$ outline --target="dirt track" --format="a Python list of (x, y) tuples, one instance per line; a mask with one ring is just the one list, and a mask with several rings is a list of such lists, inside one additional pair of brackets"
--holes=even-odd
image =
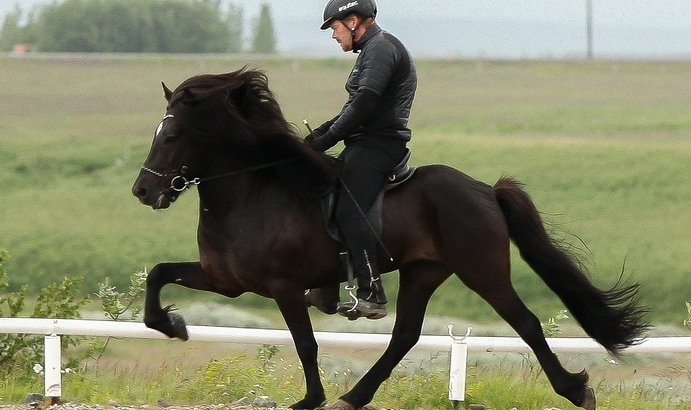
[[(108, 405), (89, 405), (73, 403), (63, 403), (63, 404), (51, 406), (44, 404), (39, 404), (35, 406), (27, 404), (6, 404), (0, 405), (0, 410), (23, 410), (40, 409), (63, 410), (258, 410), (263, 408), (250, 405), (235, 405), (231, 404), (213, 405), (184, 406), (170, 405), (163, 406), (157, 405), (128, 406)], [(272, 409), (281, 410), (289, 410), (284, 407), (272, 407)]]

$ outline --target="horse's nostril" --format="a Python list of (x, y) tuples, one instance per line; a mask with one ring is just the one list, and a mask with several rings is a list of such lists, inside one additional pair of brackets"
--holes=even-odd
[(139, 187), (135, 186), (133, 189), (133, 195), (141, 199), (147, 197), (148, 195), (148, 191), (147, 189), (143, 187)]

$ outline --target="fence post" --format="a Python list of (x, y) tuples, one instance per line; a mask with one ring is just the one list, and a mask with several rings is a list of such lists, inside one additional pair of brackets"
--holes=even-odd
[(468, 347), (466, 339), (470, 334), (472, 327), (468, 327), (464, 337), (457, 337), (453, 335), (453, 325), (448, 324), (449, 334), (453, 341), (451, 345), (449, 383), (449, 398), (453, 403), (454, 409), (458, 409), (460, 402), (465, 400), (466, 371), (467, 363), (467, 355)]
[(51, 403), (61, 396), (61, 338), (54, 333), (51, 335), (44, 337), (44, 378), (45, 398), (51, 398)]

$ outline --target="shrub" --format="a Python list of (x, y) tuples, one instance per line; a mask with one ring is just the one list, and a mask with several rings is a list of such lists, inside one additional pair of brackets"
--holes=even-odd
[[(43, 336), (22, 334), (0, 334), (0, 374), (6, 377), (10, 374), (20, 378), (27, 377), (32, 374), (34, 365), (44, 361)], [(86, 297), (79, 297), (80, 285), (84, 278), (77, 276), (72, 278), (65, 278), (59, 283), (53, 283), (39, 292), (31, 315), (34, 318), (80, 318), (79, 308), (89, 301)], [(0, 296), (0, 317), (17, 317), (25, 308), (26, 293), (28, 286), (24, 285), (16, 292), (9, 292)], [(8, 258), (8, 252), (0, 249), (0, 290), (4, 291), (10, 287), (2, 262)], [(83, 338), (71, 337), (61, 337), (62, 349), (78, 345)], [(68, 362), (68, 367), (76, 365), (80, 359), (74, 358)]]

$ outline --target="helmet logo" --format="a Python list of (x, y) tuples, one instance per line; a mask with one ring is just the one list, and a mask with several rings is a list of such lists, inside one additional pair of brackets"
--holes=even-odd
[(358, 1), (352, 1), (354, 2), (350, 2), (343, 6), (339, 7), (338, 11), (341, 12), (346, 10), (357, 5), (358, 5)]

